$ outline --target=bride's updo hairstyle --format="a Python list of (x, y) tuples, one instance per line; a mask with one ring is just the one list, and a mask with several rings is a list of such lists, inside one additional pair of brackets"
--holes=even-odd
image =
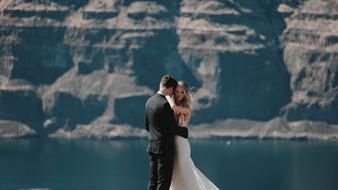
[(180, 106), (187, 107), (191, 108), (192, 95), (190, 91), (189, 87), (187, 83), (183, 81), (178, 81), (178, 83), (176, 87), (176, 88), (181, 87), (182, 87), (182, 88), (184, 92), (184, 97), (181, 101), (177, 101), (175, 100), (176, 105)]

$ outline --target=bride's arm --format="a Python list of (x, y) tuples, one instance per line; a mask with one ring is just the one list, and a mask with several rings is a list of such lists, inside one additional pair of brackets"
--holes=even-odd
[(190, 116), (191, 112), (191, 108), (187, 107), (177, 106), (176, 105), (172, 108), (176, 111), (174, 112), (178, 112), (184, 114), (189, 114)]
[(183, 115), (184, 119), (184, 122), (185, 120), (187, 124), (188, 123), (190, 119), (192, 111), (193, 110), (189, 107), (187, 107), (177, 106), (174, 101), (172, 97), (167, 95), (166, 98), (168, 102), (169, 103), (172, 110), (176, 113), (181, 113)]

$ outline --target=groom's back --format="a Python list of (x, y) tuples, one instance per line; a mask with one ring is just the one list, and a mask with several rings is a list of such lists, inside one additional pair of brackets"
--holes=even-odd
[(165, 106), (169, 106), (169, 104), (164, 96), (160, 94), (156, 94), (149, 98), (146, 104), (145, 117), (145, 122), (146, 128), (149, 132), (148, 139), (149, 137), (149, 142), (147, 150), (152, 153), (156, 153), (156, 154), (164, 152), (172, 151), (174, 142), (174, 136), (167, 132), (168, 123), (166, 123), (166, 118), (163, 118), (169, 116), (165, 114), (164, 109)]

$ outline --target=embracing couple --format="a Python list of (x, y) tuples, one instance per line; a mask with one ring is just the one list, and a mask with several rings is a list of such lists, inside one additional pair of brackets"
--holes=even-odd
[(149, 132), (148, 135), (149, 141), (147, 149), (150, 156), (150, 179), (147, 190), (218, 190), (218, 188), (204, 175), (196, 168), (190, 156), (190, 145), (187, 139), (188, 137), (188, 130), (187, 126), (192, 112), (191, 103), (191, 96), (188, 85), (183, 81), (177, 82), (171, 75), (166, 75), (161, 78), (158, 92), (147, 100), (145, 108), (145, 129)]

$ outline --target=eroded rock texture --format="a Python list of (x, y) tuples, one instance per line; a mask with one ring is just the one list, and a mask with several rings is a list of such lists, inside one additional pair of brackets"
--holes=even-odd
[[(194, 89), (194, 110), (191, 122), (195, 136), (231, 136), (290, 137), (296, 136), (316, 138), (334, 138), (338, 138), (338, 73), (337, 69), (338, 59), (338, 2), (334, 0), (196, 0), (150, 0), (146, 1), (126, 0), (80, 0), (74, 1), (52, 0), (1, 0), (0, 6), (0, 117), (2, 130), (8, 127), (26, 130), (28, 134), (74, 137), (80, 136), (95, 137), (144, 136), (143, 125), (143, 112), (145, 100), (157, 90), (160, 77), (166, 73), (174, 74), (177, 79), (186, 80)], [(26, 135), (21, 132), (18, 136)], [(6, 136), (6, 129), (2, 136)]]

